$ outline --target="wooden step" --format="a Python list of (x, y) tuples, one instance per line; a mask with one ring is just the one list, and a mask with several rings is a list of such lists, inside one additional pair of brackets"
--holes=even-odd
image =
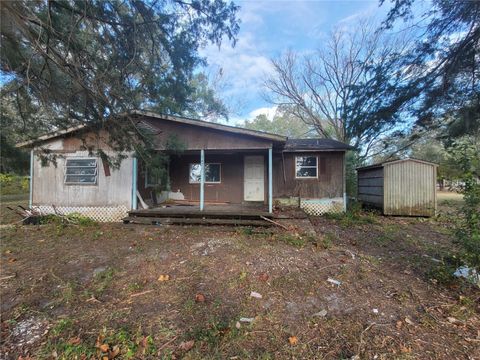
[(177, 218), (157, 217), (135, 216), (130, 216), (123, 219), (124, 224), (131, 223), (153, 225), (171, 225), (175, 224), (180, 225), (220, 225), (241, 226), (270, 227), (272, 224), (264, 220), (243, 219), (207, 218)]

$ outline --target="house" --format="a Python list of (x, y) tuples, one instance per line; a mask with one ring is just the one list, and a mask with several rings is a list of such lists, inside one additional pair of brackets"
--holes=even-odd
[[(185, 151), (178, 156), (172, 156), (168, 167), (170, 191), (162, 193), (156, 200), (174, 199), (177, 203), (197, 204), (199, 212), (216, 204), (245, 206), (249, 204), (257, 204), (272, 213), (274, 201), (294, 203), (314, 212), (329, 210), (345, 210), (345, 152), (352, 147), (338, 141), (326, 139), (289, 139), (283, 136), (182, 117), (162, 115), (144, 111), (135, 111), (129, 114), (154, 133), (158, 151), (163, 151), (166, 140), (173, 135), (185, 144)], [(82, 145), (81, 134), (89, 146), (102, 149), (108, 154), (113, 154), (101, 137), (89, 136), (85, 127), (81, 126), (40, 137), (34, 141), (24, 142), (17, 146), (31, 149), (31, 170), (30, 205), (46, 212), (59, 211), (64, 213), (77, 212), (105, 221), (119, 220), (131, 210), (142, 206), (151, 198), (155, 180), (148, 175), (149, 169), (133, 154), (128, 154), (118, 169), (111, 169), (98, 157), (92, 156)], [(42, 166), (39, 156), (41, 149), (47, 149), (52, 154), (60, 155), (56, 165)]]
[(435, 216), (437, 204), (436, 189), (436, 178), (437, 164), (415, 159), (404, 159), (400, 160), (390, 161), (359, 168), (357, 169), (358, 199), (364, 204), (378, 208), (386, 215), (413, 216)]

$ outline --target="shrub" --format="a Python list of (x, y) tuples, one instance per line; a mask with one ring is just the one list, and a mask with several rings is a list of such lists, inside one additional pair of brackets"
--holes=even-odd
[(0, 195), (11, 195), (24, 194), (28, 193), (29, 189), (29, 178), (25, 176), (20, 176), (12, 174), (0, 174)]

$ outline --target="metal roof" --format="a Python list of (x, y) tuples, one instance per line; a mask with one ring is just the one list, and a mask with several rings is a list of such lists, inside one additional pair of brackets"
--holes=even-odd
[(363, 170), (376, 168), (383, 167), (386, 165), (389, 165), (402, 162), (411, 161), (430, 165), (437, 166), (438, 166), (438, 164), (418, 159), (412, 158), (407, 158), (405, 159), (390, 160), (370, 165), (356, 168), (356, 170)]
[(309, 151), (345, 151), (354, 149), (354, 147), (339, 141), (331, 139), (317, 138), (308, 138), (306, 139), (287, 139), (285, 146), (285, 151), (290, 152), (306, 150)]

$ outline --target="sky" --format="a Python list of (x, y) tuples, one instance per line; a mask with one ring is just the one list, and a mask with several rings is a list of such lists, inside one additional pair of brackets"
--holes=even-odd
[(239, 17), (241, 21), (237, 44), (233, 49), (227, 42), (219, 48), (213, 45), (201, 50), (201, 55), (205, 57), (209, 64), (206, 70), (211, 78), (217, 78), (221, 72), (221, 80), (216, 82), (217, 92), (231, 110), (229, 124), (240, 125), (245, 119), (251, 119), (260, 114), (265, 114), (271, 118), (275, 112), (275, 108), (265, 98), (265, 91), (263, 84), (265, 77), (272, 73), (271, 59), (280, 56), (284, 51), (308, 52), (320, 47), (323, 41), (334, 28), (352, 25), (362, 17), (373, 17), (383, 19), (389, 8), (385, 6), (379, 8), (379, 0), (339, 0), (281, 1), (277, 0), (255, 1), (234, 1), (241, 7)]

